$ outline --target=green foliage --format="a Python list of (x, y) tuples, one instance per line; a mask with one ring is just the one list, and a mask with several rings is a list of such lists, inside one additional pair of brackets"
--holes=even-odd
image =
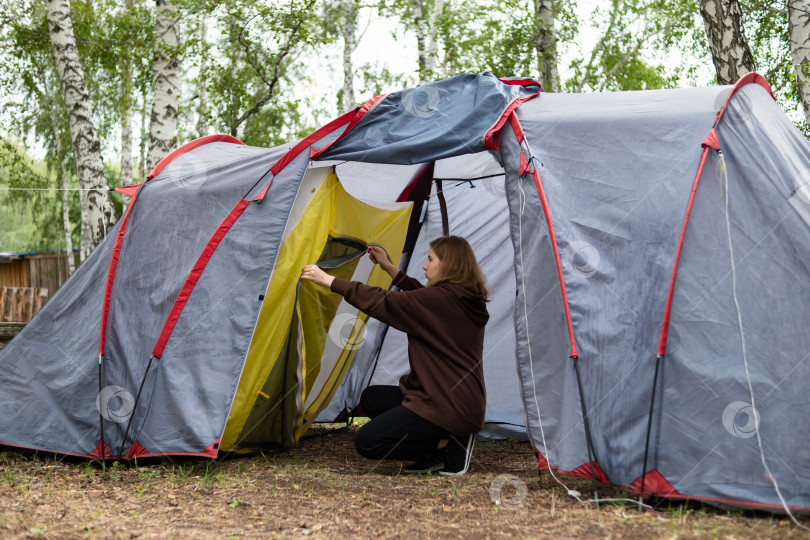
[[(776, 3), (764, 0), (740, 0), (744, 19), (746, 36), (755, 59), (757, 69), (770, 84), (777, 102), (786, 110), (802, 110), (795, 78), (795, 72), (790, 51), (787, 18), (787, 10), (784, 3)], [(806, 134), (810, 133), (810, 128), (803, 119), (796, 123)]]
[(197, 56), (192, 62), (199, 72), (193, 84), (205, 89), (210, 99), (210, 108), (205, 113), (207, 122), (218, 132), (230, 133), (248, 144), (270, 146), (289, 140), (315, 126), (307, 126), (300, 99), (296, 94), (296, 88), (303, 77), (304, 66), (296, 61), (303, 51), (315, 49), (331, 39), (319, 24), (317, 0), (290, 0), (265, 4), (242, 0), (216, 5), (200, 0), (185, 0), (182, 5), (190, 17), (214, 21), (213, 30), (219, 34), (213, 42), (198, 37), (193, 39)]
[[(0, 2), (0, 19), (3, 39), (10, 44), (0, 56), (0, 96), (6, 116), (3, 120), (7, 130), (20, 138), (35, 139), (44, 150), (44, 164), (34, 167), (20, 149), (13, 152), (6, 141), (1, 164), (10, 212), (14, 214), (14, 228), (7, 230), (0, 244), (12, 250), (46, 251), (65, 248), (62, 214), (62, 174), (68, 175), (71, 234), (74, 245), (79, 246), (81, 216), (80, 199), (73, 173), (72, 146), (67, 117), (53, 61), (44, 6), (42, 1), (33, 3), (30, 10), (20, 10), (14, 2)], [(72, 12), (75, 32), (88, 88), (94, 102), (100, 139), (108, 141), (116, 128), (122, 103), (133, 85), (145, 85), (148, 78), (142, 66), (149, 67), (143, 44), (151, 41), (148, 33), (139, 37), (134, 20), (144, 16), (144, 1), (121, 10), (110, 0), (105, 0), (96, 6), (91, 2), (72, 2)], [(121, 72), (126, 69), (131, 71), (141, 63), (128, 87)]]
[[(452, 73), (489, 71), (500, 77), (517, 76), (538, 77), (540, 61), (536, 47), (539, 29), (535, 21), (534, 6), (531, 0), (520, 1), (496, 0), (485, 3), (463, 0), (451, 4), (452, 11), (446, 11), (441, 20), (440, 30), (444, 52), (443, 60), (445, 69)], [(558, 43), (563, 44), (574, 37), (578, 23), (572, 2), (565, 0), (555, 4), (556, 30)]]
[[(62, 196), (61, 169), (49, 169), (47, 163), (36, 163), (23, 153), (23, 149), (6, 139), (0, 138), (0, 224), (0, 251), (29, 251), (46, 252), (65, 248), (62, 209)], [(79, 246), (81, 215), (79, 190), (75, 180), (72, 176), (68, 181), (69, 217), (71, 228), (71, 238), (74, 246)], [(119, 193), (110, 194), (116, 214), (121, 216), (123, 199)], [(108, 183), (112, 187), (118, 171), (108, 166), (106, 172)]]
[(532, 42), (533, 30), (530, 2), (496, 2), (492, 6), (469, 1), (465, 1), (453, 6), (454, 10), (440, 19), (440, 33), (444, 50), (444, 54), (442, 58), (443, 68), (453, 73), (490, 71), (497, 76), (535, 76), (537, 72), (536, 52)]
[[(334, 115), (340, 94), (315, 98), (309, 89), (340, 86), (323, 82), (341, 77), (339, 61), (326, 72), (313, 76), (309, 64), (317, 57), (336, 57), (347, 15), (345, 2), (337, 0), (295, 0), (211, 2), (204, 0), (174, 0), (180, 16), (181, 42), (176, 52), (183, 71), (179, 110), (178, 138), (182, 143), (209, 132), (231, 133), (250, 145), (271, 146), (301, 137)], [(80, 213), (68, 120), (53, 62), (44, 0), (0, 0), (0, 117), (4, 131), (0, 133), (0, 250), (55, 249), (63, 247), (61, 208), (61, 175), (68, 174), (70, 217), (74, 242), (78, 246)], [(589, 13), (573, 0), (554, 2), (559, 70), (564, 91), (614, 91), (706, 84), (714, 75), (697, 0), (599, 0)], [(153, 0), (75, 0), (71, 2), (74, 30), (106, 162), (105, 171), (112, 186), (119, 179), (120, 125), (126, 110), (135, 112), (135, 144), (148, 133), (153, 83), (152, 63), (155, 53), (155, 6)], [(536, 45), (539, 33), (533, 0), (444, 0), (441, 16), (434, 16), (435, 0), (424, 0), (424, 24), (434, 26), (438, 49), (434, 79), (465, 72), (492, 72), (498, 76), (539, 76), (540, 66)], [(785, 5), (764, 0), (741, 0), (746, 33), (759, 70), (768, 79), (781, 106), (790, 112), (800, 109), (790, 53)], [(355, 64), (355, 93), (361, 102), (380, 93), (411, 86), (420, 80), (419, 66), (398, 73), (382, 60)], [(352, 8), (396, 21), (396, 35), (409, 50), (416, 46), (413, 0), (353, 0)], [(35, 147), (43, 163), (35, 165), (20, 147), (7, 141), (16, 140)], [(113, 201), (120, 216), (122, 197), (115, 193)], [(597, 37), (583, 45), (583, 35)], [(357, 39), (363, 39), (363, 28), (357, 28)]]
[[(693, 67), (672, 65), (671, 59), (681, 54), (703, 35), (696, 17), (697, 3), (692, 0), (677, 0), (672, 3), (659, 0), (611, 0), (597, 6), (591, 16), (591, 24), (599, 35), (599, 39), (587, 55), (572, 61), (570, 68), (572, 75), (563, 85), (567, 91), (600, 91), (635, 90), (672, 87), (679, 85), (683, 77), (693, 73)], [(668, 66), (664, 64), (664, 58), (669, 58)]]
[(64, 245), (64, 237), (61, 231), (61, 206), (57, 207), (54, 202), (55, 196), (47, 175), (39, 171), (23, 153), (21, 149), (3, 137), (0, 141), (0, 216), (0, 220), (4, 225), (0, 230), (0, 251), (20, 251), (56, 249), (60, 244)]
[(408, 74), (400, 74), (393, 72), (386, 66), (378, 62), (374, 63), (366, 63), (358, 67), (356, 70), (360, 75), (361, 79), (358, 91), (358, 95), (366, 96), (369, 98), (376, 96), (388, 91), (392, 88), (406, 88), (416, 84), (416, 79)]

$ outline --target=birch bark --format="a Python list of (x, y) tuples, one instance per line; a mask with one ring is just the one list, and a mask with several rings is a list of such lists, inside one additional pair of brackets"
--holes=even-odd
[(344, 76), (341, 100), (341, 111), (346, 112), (354, 108), (356, 104), (354, 95), (353, 78), (354, 75), (352, 57), (357, 45), (356, 41), (356, 37), (358, 10), (354, 0), (342, 0), (342, 7), (344, 20), (340, 28), (341, 35), (344, 43), (343, 52), (343, 76)]
[(806, 123), (810, 126), (810, 0), (790, 0), (787, 5), (787, 10), (789, 22), (789, 29), (790, 49), (795, 73), (799, 99), (803, 107)]
[[(121, 123), (121, 152), (120, 175), (120, 184), (125, 187), (133, 184), (133, 170), (132, 149), (133, 145), (132, 138), (132, 113), (131, 100), (127, 98), (123, 104)], [(123, 211), (125, 212), (129, 203), (129, 197), (124, 196), (123, 205)], [(129, 73), (127, 69), (126, 74)]]
[(84, 73), (79, 57), (74, 32), (69, 0), (46, 0), (47, 23), (56, 67), (60, 81), (68, 117), (79, 186), (82, 191), (81, 256), (82, 261), (96, 247), (114, 223), (114, 212), (107, 194), (108, 189), (103, 167), (99, 141), (93, 118), (93, 109), (84, 81)]
[(553, 0), (534, 0), (536, 28), (537, 29), (535, 47), (537, 51), (541, 83), (545, 92), (556, 92), (560, 90), (560, 85), (557, 62), (557, 38), (554, 26), (555, 21)]
[(715, 65), (718, 84), (733, 84), (744, 74), (755, 69), (754, 59), (745, 36), (742, 21), (742, 13), (738, 0), (700, 0), (700, 9), (704, 22), (712, 56)]
[(133, 145), (132, 138), (132, 115), (131, 82), (131, 75), (129, 69), (125, 68), (123, 73), (124, 78), (121, 117), (121, 150), (120, 179), (121, 185), (125, 186), (132, 185), (133, 177), (132, 149)]
[(209, 106), (209, 97), (205, 79), (208, 68), (209, 48), (207, 40), (207, 25), (204, 19), (200, 21), (199, 30), (200, 30), (199, 37), (201, 48), (200, 74), (197, 85), (199, 98), (198, 119), (196, 127), (198, 137), (202, 137), (209, 134), (208, 116)]
[(416, 30), (417, 40), (418, 65), (420, 78), (420, 82), (424, 82), (428, 80), (427, 72), (428, 56), (426, 46), (426, 32), (423, 5), (422, 0), (413, 0), (414, 16), (414, 21)]
[(137, 171), (139, 179), (144, 179), (151, 169), (146, 171), (148, 142), (149, 138), (148, 133), (147, 118), (149, 117), (148, 92), (144, 87), (141, 97), (142, 109), (139, 111), (141, 120), (140, 125), (140, 133), (138, 153), (139, 153), (138, 167)]
[[(67, 255), (68, 275), (72, 275), (75, 269), (69, 212), (68, 170), (64, 159), (60, 159), (60, 176), (62, 192), (62, 201), (63, 229), (65, 240), (65, 244)], [(55, 111), (52, 107), (49, 115), (58, 155), (63, 156), (63, 148), (58, 126), (58, 122)]]
[(156, 23), (157, 49), (153, 64), (155, 76), (153, 106), (151, 116), (147, 169), (151, 170), (176, 147), (178, 106), (180, 79), (180, 67), (178, 53), (180, 20), (175, 6), (171, 0), (156, 0)]
[(439, 22), (444, 10), (444, 0), (434, 0), (434, 4), (430, 22), (428, 36), (429, 34), (428, 50), (426, 66), (428, 74), (432, 74), (431, 78), (435, 78), (436, 67), (438, 55), (438, 41), (437, 37), (438, 33)]

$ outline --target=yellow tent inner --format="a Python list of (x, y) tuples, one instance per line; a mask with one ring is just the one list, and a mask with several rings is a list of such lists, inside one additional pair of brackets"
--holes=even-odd
[(321, 260), (327, 272), (345, 279), (361, 279), (374, 286), (390, 287), (391, 278), (376, 265), (363, 275), (354, 275), (361, 265), (368, 244), (384, 247), (394, 265), (398, 264), (404, 243), (411, 211), (411, 203), (394, 205), (395, 209), (381, 209), (355, 199), (342, 188), (333, 168), (324, 177), (322, 182), (314, 187), (303, 182), (298, 195), (307, 190), (316, 190), (309, 200), (293, 203), (307, 205), (304, 211), (290, 214), (300, 216), (281, 245), (249, 349), (242, 374), (220, 444), (222, 451), (245, 451), (268, 446), (291, 446), (296, 442), (316, 416), (329, 402), (346, 372), (362, 339), (366, 316), (343, 302), (341, 297), (325, 288), (300, 280), (301, 269), (306, 265)]

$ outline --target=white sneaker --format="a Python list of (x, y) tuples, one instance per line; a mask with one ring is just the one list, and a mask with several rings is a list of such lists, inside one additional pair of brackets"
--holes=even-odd
[(442, 475), (448, 476), (465, 474), (469, 467), (470, 462), (475, 439), (475, 434), (471, 434), (460, 439), (452, 435), (448, 444), (445, 448), (445, 454), (444, 458), (445, 466), (438, 472)]

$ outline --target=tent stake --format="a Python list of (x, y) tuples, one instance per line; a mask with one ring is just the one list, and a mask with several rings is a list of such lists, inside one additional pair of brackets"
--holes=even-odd
[[(106, 472), (105, 453), (103, 418), (102, 409), (103, 411), (103, 406), (99, 406), (100, 435), (100, 445), (102, 470)], [(98, 357), (98, 368), (99, 402), (101, 398), (102, 386), (102, 372), (103, 354), (100, 353)]]
[(148, 363), (134, 402), (129, 417), (124, 435), (122, 439), (120, 452), (117, 458), (120, 461), (131, 425), (144, 385), (146, 379), (153, 360), (154, 360), (155, 356), (151, 355)]
[(656, 358), (653, 383), (651, 397), (649, 416), (646, 436), (644, 457), (643, 462), (643, 468), (641, 478), (641, 484), (639, 496), (639, 510), (643, 511), (643, 499), (645, 484), (645, 480), (647, 469), (649, 446), (656, 391), (660, 362), (663, 356), (659, 353)]
[(594, 497), (597, 507), (600, 505), (598, 495), (594, 470), (595, 456), (595, 451), (593, 451), (592, 444), (591, 434), (589, 426), (588, 414), (587, 414), (578, 361), (578, 356), (573, 357), (578, 387), (586, 439), (586, 443), (588, 454), (589, 465), (594, 493)]

